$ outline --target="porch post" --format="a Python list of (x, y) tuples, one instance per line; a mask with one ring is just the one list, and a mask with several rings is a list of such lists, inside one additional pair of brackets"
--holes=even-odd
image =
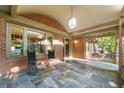
[(123, 57), (124, 59), (123, 46), (123, 41), (122, 40), (123, 36), (122, 38), (123, 30), (123, 18), (124, 16), (121, 16), (119, 20), (119, 27), (118, 40), (118, 45), (119, 43), (118, 50), (118, 54), (119, 60), (118, 58), (119, 65), (119, 69), (122, 79), (124, 79), (124, 61)]
[(96, 49), (95, 44), (96, 44), (94, 40), (93, 42), (93, 46), (94, 54), (96, 54)]
[(118, 54), (119, 58), (119, 69), (121, 69), (122, 65), (122, 60), (123, 62), (122, 57), (122, 18), (120, 16), (119, 23), (119, 27), (118, 40), (119, 48), (118, 46), (119, 50), (118, 48), (119, 52), (118, 50), (119, 56)]

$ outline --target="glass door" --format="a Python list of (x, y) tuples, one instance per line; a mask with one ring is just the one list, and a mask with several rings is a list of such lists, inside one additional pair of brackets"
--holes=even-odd
[(70, 50), (70, 40), (65, 38), (64, 39), (64, 57), (69, 57), (70, 55), (69, 56)]

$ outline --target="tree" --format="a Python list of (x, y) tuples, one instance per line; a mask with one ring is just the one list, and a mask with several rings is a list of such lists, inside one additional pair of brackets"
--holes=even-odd
[(101, 51), (103, 54), (104, 50), (103, 52), (104, 48), (111, 56), (114, 52), (115, 54), (116, 48), (116, 37), (114, 36), (104, 36), (106, 37), (101, 37), (99, 38), (97, 43), (99, 48), (103, 49)]

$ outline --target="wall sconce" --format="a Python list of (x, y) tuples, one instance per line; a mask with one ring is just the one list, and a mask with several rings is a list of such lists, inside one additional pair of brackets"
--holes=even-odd
[(78, 44), (78, 40), (74, 40), (75, 45), (77, 42)]

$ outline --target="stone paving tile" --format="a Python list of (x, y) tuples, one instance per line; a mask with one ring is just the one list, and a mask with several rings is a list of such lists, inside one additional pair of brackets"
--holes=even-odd
[(48, 77), (44, 79), (42, 83), (41, 81), (40, 87), (47, 88), (59, 88), (59, 87), (54, 80), (55, 79), (50, 78), (52, 77)]
[(75, 80), (73, 79), (67, 78), (65, 79), (66, 81), (65, 85), (64, 83), (64, 88), (82, 88), (82, 84)]
[(35, 86), (31, 83), (27, 82), (22, 84), (21, 84), (16, 87), (18, 88), (35, 88)]
[(106, 82), (106, 84), (109, 80), (110, 79), (104, 76), (102, 76), (98, 74), (93, 74), (92, 79), (97, 82), (104, 83)]
[[(43, 71), (40, 71), (36, 74), (38, 75), (30, 75), (25, 72), (27, 71), (23, 71), (19, 73), (17, 78), (16, 81), (11, 81), (13, 82), (8, 81), (8, 79), (2, 78), (0, 78), (0, 88), (20, 88), (109, 88), (124, 87), (124, 81), (120, 78), (118, 73), (114, 71), (105, 70), (90, 66), (86, 64), (79, 62), (79, 63), (76, 61), (69, 61), (69, 62), (57, 65), (57, 69), (52, 69), (50, 68)], [(2, 79), (6, 80), (2, 83)]]
[(17, 78), (18, 87), (23, 88), (30, 88), (31, 86), (31, 88), (35, 87), (31, 81), (28, 77), (27, 75), (22, 75), (24, 76), (21, 76)]
[(17, 81), (12, 81), (14, 82), (9, 82), (6, 87), (9, 88), (14, 88), (18, 86), (18, 85)]

